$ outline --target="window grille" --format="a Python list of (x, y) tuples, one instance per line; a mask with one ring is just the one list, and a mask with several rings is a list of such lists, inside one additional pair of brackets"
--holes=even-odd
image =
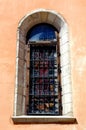
[(59, 71), (58, 67), (57, 62), (60, 62), (57, 59), (57, 54), (58, 56), (56, 49), (56, 45), (49, 46), (45, 45), (43, 46), (39, 45), (39, 46), (30, 45), (30, 76), (29, 99), (29, 106), (27, 112), (28, 115), (60, 115), (61, 113), (61, 93), (59, 77)]

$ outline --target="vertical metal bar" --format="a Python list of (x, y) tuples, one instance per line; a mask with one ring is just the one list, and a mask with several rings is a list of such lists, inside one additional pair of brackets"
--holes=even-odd
[(62, 100), (61, 89), (59, 89), (60, 86), (61, 88), (61, 76), (60, 63), (60, 45), (58, 44), (60, 44), (58, 40), (57, 47), (57, 52), (58, 64), (58, 76), (59, 82), (58, 89), (58, 94), (59, 106), (59, 115), (62, 115)]
[[(54, 85), (55, 76), (54, 67), (52, 67), (53, 79), (53, 83), (54, 91), (53, 89), (54, 93), (54, 98), (53, 96), (54, 100), (53, 102), (54, 104), (54, 114), (55, 112), (55, 85), (54, 87), (55, 83)], [(54, 56), (55, 50), (53, 48), (53, 63), (55, 61)]]
[[(59, 62), (59, 59), (58, 59), (58, 41), (56, 46), (56, 53), (57, 53), (57, 56), (56, 59), (57, 59), (57, 65), (56, 66), (58, 65)], [(58, 73), (58, 70), (57, 70), (57, 80), (60, 83), (59, 79), (60, 79), (59, 73)], [(57, 95), (59, 95), (59, 87), (58, 87), (58, 94)], [(59, 109), (59, 114), (60, 114), (60, 109)], [(59, 100), (59, 96), (57, 98)], [(58, 69), (58, 67), (56, 67)], [(58, 104), (58, 105), (60, 105)], [(57, 103), (58, 103), (58, 102)], [(59, 107), (59, 106), (58, 106)]]
[[(43, 50), (43, 58), (44, 56), (43, 61), (43, 69), (45, 65), (45, 50)], [(44, 92), (44, 114), (45, 112), (45, 91)], [(45, 78), (43, 78), (44, 90), (45, 90)]]
[[(40, 113), (40, 82), (38, 84), (39, 88), (38, 86), (39, 90), (39, 91), (38, 100), (37, 98), (38, 102), (38, 110)], [(38, 81), (40, 81), (40, 64), (39, 63), (38, 69), (39, 72)], [(38, 56), (40, 55), (40, 50), (38, 50)], [(39, 58), (38, 58), (38, 62), (40, 63)]]
[[(45, 96), (44, 85), (45, 83), (44, 78), (42, 78), (43, 82), (43, 104), (44, 110), (43, 110), (45, 114), (45, 104), (44, 106), (45, 102), (45, 98), (44, 94)], [(45, 64), (44, 59), (43, 57), (42, 61), (43, 59), (43, 65), (44, 67), (41, 68), (44, 68), (45, 66), (45, 65), (44, 62)], [(44, 57), (44, 51), (41, 53), (43, 53), (42, 56)]]
[[(49, 63), (49, 47), (48, 50), (48, 67), (47, 65), (48, 72), (48, 76), (47, 80), (49, 80), (49, 75), (50, 77), (49, 70), (50, 72)], [(48, 87), (48, 93), (50, 99), (50, 83), (49, 81), (47, 85)], [(48, 102), (49, 104), (49, 113), (50, 111), (50, 101)]]

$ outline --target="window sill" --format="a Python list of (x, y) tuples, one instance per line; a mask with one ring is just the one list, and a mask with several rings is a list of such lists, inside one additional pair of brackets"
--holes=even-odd
[(25, 123), (23, 124), (30, 123), (61, 123), (66, 124), (70, 123), (68, 124), (76, 123), (76, 119), (74, 117), (68, 116), (13, 116), (12, 119), (15, 125), (16, 124), (23, 123), (21, 124)]

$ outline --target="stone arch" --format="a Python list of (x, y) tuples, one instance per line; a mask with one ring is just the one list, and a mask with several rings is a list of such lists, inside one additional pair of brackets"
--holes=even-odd
[(15, 93), (14, 111), (14, 116), (18, 116), (25, 115), (25, 106), (26, 90), (25, 92), (26, 86), (26, 79), (25, 70), (27, 66), (25, 60), (26, 56), (25, 54), (27, 49), (26, 44), (26, 35), (28, 31), (29, 30), (35, 25), (41, 23), (48, 23), (52, 25), (58, 30), (59, 34), (60, 51), (61, 55), (60, 59), (61, 63), (61, 75), (62, 93), (62, 100), (63, 112), (62, 116), (73, 116), (72, 101), (72, 97), (71, 80), (71, 73), (70, 62), (69, 45), (69, 35), (68, 26), (66, 21), (60, 14), (56, 12), (51, 10), (39, 9), (37, 10), (32, 12), (23, 17), (20, 21), (18, 26), (17, 35), (17, 47), (16, 64), (16, 76)]

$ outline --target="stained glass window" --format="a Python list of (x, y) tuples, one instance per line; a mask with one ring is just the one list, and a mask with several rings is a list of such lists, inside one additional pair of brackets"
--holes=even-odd
[(29, 104), (28, 113), (26, 114), (37, 115), (59, 115), (59, 108), (60, 104), (58, 95), (59, 87), (59, 81), (57, 77), (58, 77), (57, 64), (57, 60), (56, 45), (50, 46), (32, 46), (34, 45), (30, 46), (30, 51), (31, 49), (30, 56), (30, 82), (29, 99)]
[[(58, 57), (59, 51), (57, 51), (57, 45), (56, 30), (51, 25), (45, 24), (39, 24), (32, 28), (27, 34), (27, 41), (29, 45), (30, 49), (30, 68), (29, 93), (29, 103), (27, 111), (27, 115), (61, 115), (61, 96), (60, 75), (59, 77), (60, 69), (60, 62)], [(39, 41), (40, 44), (34, 42), (32, 41)], [(49, 43), (45, 42), (48, 41), (49, 41)], [(54, 43), (52, 42), (55, 41)], [(43, 41), (43, 45), (42, 43)]]

